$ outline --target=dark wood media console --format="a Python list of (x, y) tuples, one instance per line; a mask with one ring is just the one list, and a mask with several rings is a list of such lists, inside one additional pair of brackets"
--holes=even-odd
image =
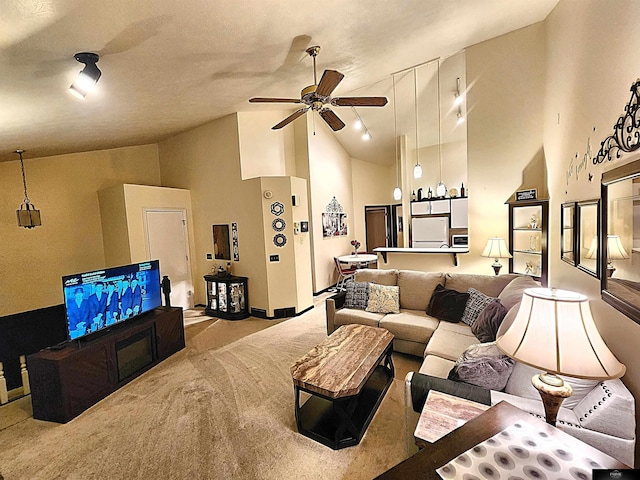
[(169, 307), (159, 307), (137, 319), (116, 325), (109, 331), (95, 339), (89, 338), (78, 341), (71, 341), (58, 350), (45, 349), (27, 357), (27, 365), (29, 371), (34, 418), (44, 420), (65, 423), (153, 366), (185, 347), (183, 316), (181, 308)]

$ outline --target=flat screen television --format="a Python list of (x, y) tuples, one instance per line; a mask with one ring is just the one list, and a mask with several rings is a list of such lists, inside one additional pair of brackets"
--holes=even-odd
[(136, 317), (161, 305), (161, 293), (159, 261), (153, 260), (140, 263), (65, 276), (62, 277), (68, 334), (69, 340), (74, 340), (104, 329), (116, 324)]

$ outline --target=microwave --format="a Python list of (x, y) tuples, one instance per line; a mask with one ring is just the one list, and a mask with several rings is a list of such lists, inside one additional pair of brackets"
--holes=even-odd
[(462, 235), (458, 234), (456, 235), (452, 235), (452, 247), (467, 247), (469, 246), (468, 239), (468, 235), (466, 234)]

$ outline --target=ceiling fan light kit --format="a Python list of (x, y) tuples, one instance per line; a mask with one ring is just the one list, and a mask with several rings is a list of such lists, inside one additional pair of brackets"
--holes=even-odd
[(275, 130), (282, 128), (295, 120), (310, 110), (318, 112), (321, 118), (335, 131), (341, 130), (346, 124), (326, 105), (335, 106), (370, 106), (381, 107), (387, 104), (387, 97), (338, 97), (332, 98), (331, 94), (343, 79), (345, 75), (335, 70), (325, 70), (319, 82), (317, 81), (316, 58), (320, 50), (320, 46), (313, 46), (306, 49), (306, 53), (313, 58), (313, 66), (314, 84), (302, 89), (300, 99), (257, 97), (251, 98), (248, 102), (255, 103), (301, 103), (307, 106), (299, 109), (279, 123), (271, 128)]
[(88, 93), (94, 89), (98, 81), (101, 76), (101, 72), (96, 65), (99, 59), (99, 55), (95, 53), (85, 52), (75, 53), (74, 57), (77, 61), (85, 65), (84, 69), (78, 74), (78, 76), (74, 82), (69, 88), (69, 92), (78, 98), (84, 99)]

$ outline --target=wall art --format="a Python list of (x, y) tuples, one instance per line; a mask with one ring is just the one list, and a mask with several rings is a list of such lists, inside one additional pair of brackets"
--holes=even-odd
[(234, 222), (231, 224), (232, 232), (232, 246), (234, 261), (238, 261), (240, 260), (239, 256), (238, 239), (238, 231), (237, 224), (238, 223)]
[(287, 242), (287, 238), (284, 234), (280, 233), (277, 233), (273, 238), (273, 242), (276, 247), (283, 247), (285, 246)]

